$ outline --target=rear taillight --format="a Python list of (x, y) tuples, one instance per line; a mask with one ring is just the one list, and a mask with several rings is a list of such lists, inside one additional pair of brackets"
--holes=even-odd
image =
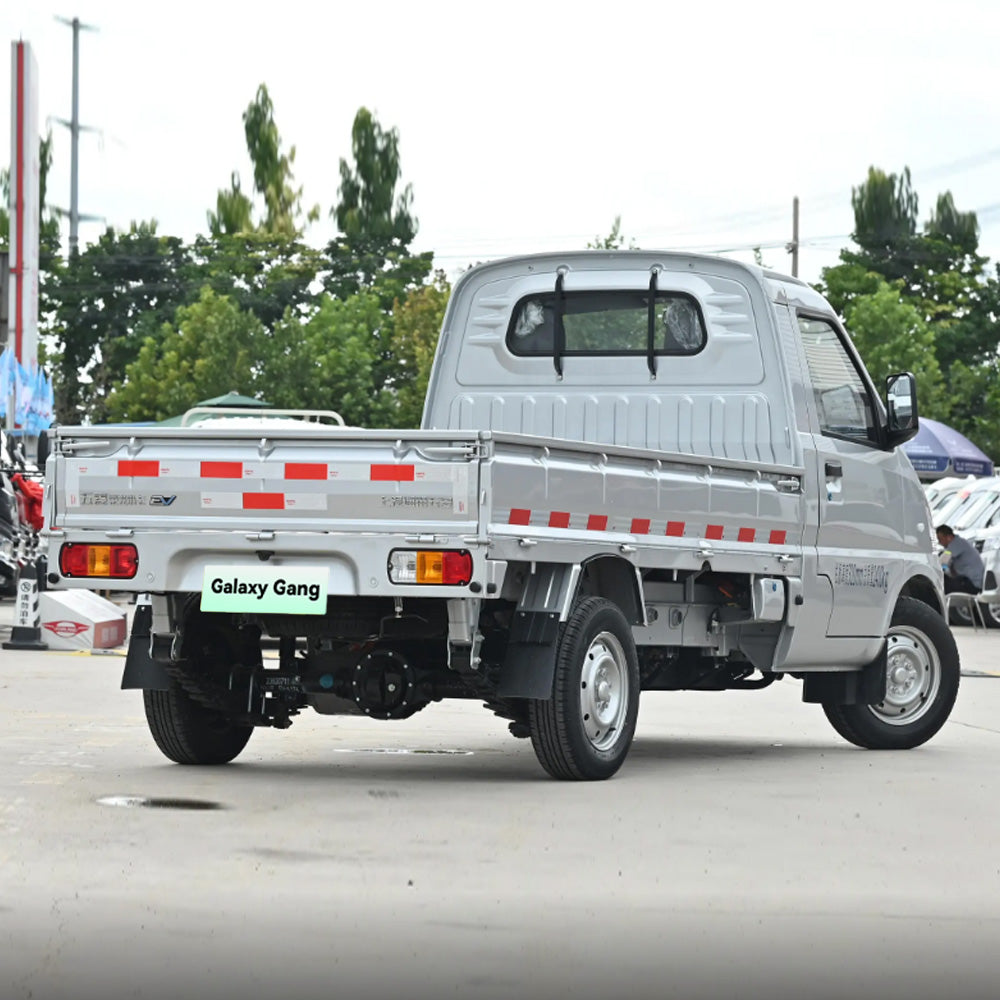
[(390, 555), (388, 568), (390, 580), (398, 584), (412, 583), (427, 585), (466, 585), (471, 581), (473, 566), (471, 554), (465, 550), (394, 550)]
[(136, 547), (131, 544), (119, 544), (105, 545), (68, 543), (61, 546), (59, 557), (59, 566), (61, 574), (66, 577), (106, 578), (129, 579), (135, 577), (138, 567), (138, 557)]

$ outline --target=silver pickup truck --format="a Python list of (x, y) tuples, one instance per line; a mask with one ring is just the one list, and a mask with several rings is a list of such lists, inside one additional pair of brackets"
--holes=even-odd
[(509, 721), (513, 736), (530, 738), (542, 767), (559, 779), (606, 779), (620, 768), (632, 743), (641, 692), (762, 688), (787, 676), (801, 682), (804, 701), (820, 704), (837, 732), (862, 748), (911, 748), (929, 739), (947, 720), (961, 675), (956, 645), (943, 617), (942, 577), (924, 495), (900, 444), (915, 433), (918, 419), (915, 380), (906, 372), (890, 378), (881, 397), (832, 309), (814, 290), (794, 279), (718, 258), (669, 253), (600, 251), (530, 256), (476, 266), (456, 283), (443, 325), (420, 430), (365, 430), (277, 420), (178, 428), (64, 427), (55, 432), (46, 473), (50, 588), (88, 587), (146, 594), (137, 609), (122, 687), (143, 689), (149, 727), (162, 753), (181, 764), (219, 764), (237, 757), (256, 726), (287, 727), (302, 709), (399, 721), (442, 698), (473, 698)]

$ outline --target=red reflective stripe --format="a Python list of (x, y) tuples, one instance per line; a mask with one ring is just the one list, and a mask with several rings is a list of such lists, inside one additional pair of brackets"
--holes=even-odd
[(285, 506), (285, 498), (283, 493), (245, 493), (243, 496), (243, 509), (252, 510), (274, 509), (279, 510), (283, 510)]
[(570, 513), (566, 512), (551, 512), (549, 520), (549, 526), (556, 528), (568, 528), (570, 523)]
[(648, 534), (651, 523), (649, 519), (634, 518), (631, 523), (630, 533), (635, 534)]
[(785, 544), (787, 533), (785, 530), (771, 530), (769, 538), (769, 544), (781, 545)]
[(719, 540), (723, 539), (724, 528), (720, 525), (708, 525), (706, 531), (706, 539)]
[(370, 466), (370, 481), (387, 481), (412, 482), (415, 478), (415, 467), (411, 465), (374, 465)]
[(130, 477), (159, 477), (159, 462), (154, 460), (118, 460), (118, 475)]
[(590, 530), (603, 531), (607, 529), (608, 517), (607, 515), (596, 515), (592, 514), (588, 516), (587, 529)]
[(743, 542), (753, 542), (755, 539), (755, 529), (749, 528), (740, 528), (738, 532), (738, 541)]
[(243, 475), (243, 462), (207, 461), (201, 461), (200, 466), (200, 474), (202, 478), (220, 478), (241, 479)]
[(291, 480), (321, 480), (325, 481), (328, 477), (328, 465), (324, 463), (285, 463), (285, 478)]
[(511, 510), (509, 517), (509, 524), (516, 525), (529, 525), (531, 513), (529, 509), (518, 509), (516, 508)]
[(679, 537), (683, 536), (685, 528), (685, 523), (676, 521), (668, 521), (665, 534), (668, 536)]

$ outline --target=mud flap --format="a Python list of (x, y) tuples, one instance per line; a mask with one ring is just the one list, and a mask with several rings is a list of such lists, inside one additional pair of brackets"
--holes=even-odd
[(134, 614), (132, 628), (121, 685), (121, 689), (169, 690), (169, 678), (162, 664), (154, 660), (150, 654), (150, 636), (152, 621), (152, 605), (140, 598)]
[(511, 623), (506, 655), (501, 669), (497, 692), (500, 697), (547, 700), (552, 697), (556, 653), (561, 619), (567, 611), (579, 578), (580, 566), (538, 563), (533, 565)]
[(818, 672), (804, 674), (803, 702), (843, 705), (873, 705), (883, 701), (886, 694), (887, 672), (887, 643), (884, 643), (878, 656), (870, 663), (858, 671)]
[(526, 698), (538, 700), (549, 700), (552, 696), (557, 640), (559, 632), (559, 615), (555, 612), (517, 610), (511, 626), (511, 633), (498, 687), (498, 696), (508, 698)]

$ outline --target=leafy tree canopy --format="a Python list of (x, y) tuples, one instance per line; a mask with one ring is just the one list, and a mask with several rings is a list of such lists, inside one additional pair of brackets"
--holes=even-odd
[(890, 371), (908, 368), (918, 375), (922, 413), (952, 425), (989, 453), (1000, 457), (1000, 421), (988, 416), (989, 408), (1000, 400), (997, 355), (1000, 338), (1000, 271), (988, 272), (986, 258), (978, 256), (978, 224), (975, 213), (959, 211), (950, 192), (940, 195), (922, 231), (917, 229), (918, 205), (907, 168), (898, 177), (872, 167), (865, 182), (853, 191), (856, 250), (842, 250), (840, 265), (823, 270), (819, 287), (845, 320), (869, 369), (879, 379)]
[(394, 315), (395, 323), (395, 358), (398, 365), (396, 407), (396, 426), (417, 427), (421, 422), (430, 373), (451, 289), (443, 271), (438, 270), (435, 274), (432, 282), (418, 288), (396, 307)]
[(418, 224), (411, 211), (412, 185), (406, 185), (398, 195), (396, 191), (400, 175), (399, 138), (396, 128), (385, 131), (370, 111), (362, 106), (355, 116), (351, 135), (354, 166), (342, 157), (340, 164), (339, 202), (331, 211), (340, 231), (348, 238), (362, 237), (407, 246), (416, 235)]
[(63, 422), (86, 420), (101, 422), (107, 418), (106, 397), (113, 383), (137, 356), (145, 337), (174, 315), (176, 307), (190, 298), (191, 257), (188, 250), (178, 238), (158, 236), (155, 221), (133, 224), (126, 234), (108, 228), (102, 236), (66, 262), (54, 278), (52, 288), (53, 315), (49, 319), (47, 331), (56, 364), (55, 377), (57, 409)]
[(319, 209), (316, 205), (304, 213), (302, 206), (302, 187), (293, 187), (294, 145), (287, 154), (282, 151), (280, 136), (274, 118), (274, 108), (266, 85), (261, 84), (254, 99), (243, 113), (244, 130), (248, 152), (253, 166), (254, 190), (264, 201), (264, 217), (257, 223), (253, 223), (253, 203), (242, 190), (238, 172), (233, 172), (229, 188), (218, 191), (215, 212), (208, 212), (209, 229), (212, 236), (245, 234), (255, 230), (289, 238), (299, 238), (302, 234), (305, 224), (318, 218)]
[(877, 278), (873, 292), (855, 296), (846, 308), (844, 319), (876, 385), (881, 387), (889, 375), (900, 370), (910, 370), (917, 376), (921, 405), (924, 409), (939, 410), (941, 405), (942, 375), (934, 350), (934, 332), (915, 306), (904, 298), (898, 286), (893, 286)]
[(150, 336), (145, 339), (134, 362), (127, 366), (127, 381), (116, 384), (108, 400), (107, 413), (112, 420), (142, 421), (161, 420), (184, 412), (199, 401), (234, 390), (252, 396), (259, 391), (263, 368), (261, 355), (266, 336), (265, 328), (255, 316), (242, 310), (231, 299), (204, 288), (195, 303), (177, 309), (175, 322), (165, 324), (158, 337)]
[(629, 238), (627, 247), (625, 238), (621, 230), (621, 215), (616, 215), (612, 227), (608, 235), (604, 237), (595, 237), (593, 241), (587, 243), (587, 249), (610, 250), (633, 249), (639, 249), (634, 240)]
[(431, 271), (433, 254), (412, 255), (409, 248), (419, 226), (412, 212), (412, 187), (408, 184), (397, 194), (400, 181), (399, 137), (395, 129), (385, 130), (369, 110), (363, 107), (356, 114), (351, 132), (353, 164), (341, 158), (339, 201), (330, 211), (341, 233), (327, 246), (328, 273), (324, 280), (325, 288), (334, 296), (345, 297), (365, 288), (375, 288), (384, 309), (390, 312), (393, 302), (424, 282)]

